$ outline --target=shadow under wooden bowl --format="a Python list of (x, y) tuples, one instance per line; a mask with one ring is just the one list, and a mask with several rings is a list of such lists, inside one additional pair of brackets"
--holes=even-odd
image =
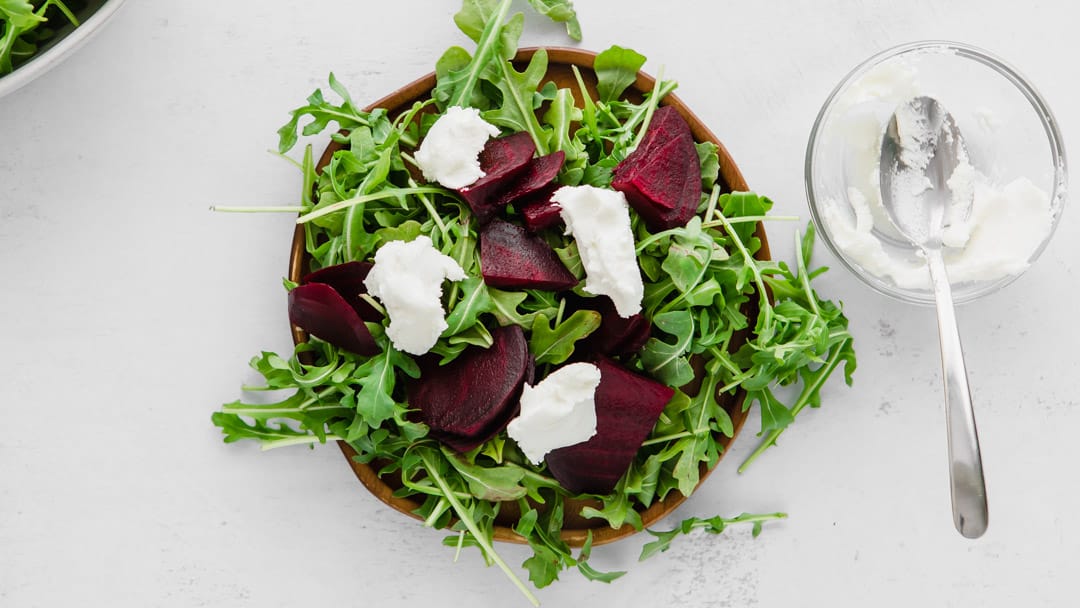
[[(631, 535), (637, 531), (629, 523), (615, 530), (602, 520), (584, 518), (579, 514), (584, 506), (600, 507), (599, 500), (588, 497), (566, 499), (563, 540), (572, 546), (581, 547), (591, 531), (593, 545), (605, 544)], [(549, 65), (545, 80), (574, 92), (576, 103), (581, 106), (580, 92), (572, 67), (577, 67), (591, 96), (596, 99), (596, 77), (592, 68), (596, 53), (570, 48), (546, 47)], [(339, 442), (339, 446), (359, 481), (380, 500), (404, 514), (420, 519), (415, 513), (421, 504), (410, 498), (393, 495), (401, 483), (393, 476), (379, 477), (376, 466), (360, 463), (353, 459), (356, 453), (346, 442)], [(723, 191), (747, 191), (748, 187), (733, 159), (715, 135), (675, 95), (668, 95), (660, 104), (672, 106), (686, 119), (697, 142), (711, 141), (718, 146), (720, 180)], [(385, 108), (392, 117), (408, 110), (415, 102), (427, 99), (436, 83), (435, 73), (431, 73), (403, 87), (370, 105), (366, 109)], [(511, 529), (520, 514), (514, 501), (501, 505), (494, 532), (495, 540), (523, 543), (524, 539)], [(686, 496), (675, 490), (639, 513), (646, 528), (669, 514), (686, 500)], [(720, 436), (719, 441), (726, 450), (745, 422), (747, 415), (741, 408), (745, 394), (740, 391), (737, 395), (723, 394), (717, 398), (732, 419), (734, 430), (732, 438)], [(306, 271), (307, 259), (303, 227), (298, 225), (292, 244), (288, 277), (297, 282)], [(656, 79), (640, 72), (624, 97), (639, 102), (643, 93), (652, 89)], [(330, 142), (316, 167), (319, 172), (329, 163), (334, 153), (343, 148), (343, 144)], [(759, 222), (756, 234), (763, 244), (755, 257), (762, 260), (769, 260), (770, 252), (763, 227)], [(526, 48), (518, 52), (514, 62), (527, 62), (538, 49)], [(294, 341), (298, 343), (306, 340), (306, 334), (295, 325), (292, 329)], [(697, 386), (691, 385), (683, 389), (690, 394), (696, 394)], [(703, 466), (701, 476), (702, 483), (710, 471)], [(751, 321), (757, 313), (754, 309), (748, 311)]]

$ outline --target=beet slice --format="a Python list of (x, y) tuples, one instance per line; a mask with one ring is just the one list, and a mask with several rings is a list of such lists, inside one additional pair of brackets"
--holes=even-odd
[(613, 171), (612, 179), (617, 179), (641, 161), (653, 157), (657, 147), (677, 137), (688, 135), (692, 138), (689, 126), (673, 106), (661, 106), (655, 110), (644, 138), (638, 147), (621, 163)]
[(493, 345), (486, 349), (474, 346), (468, 348), (449, 364), (440, 367), (437, 356), (421, 358), (421, 377), (409, 385), (407, 392), (410, 406), (418, 410), (419, 419), (430, 427), (430, 435), (460, 452), (471, 450), (502, 430), (517, 413), (522, 386), (532, 372), (533, 362), (523, 330), (520, 326), (513, 325), (492, 330)]
[(521, 132), (506, 136), (489, 140), (479, 155), (480, 166), (486, 175), (465, 188), (458, 189), (458, 193), (465, 199), (481, 224), (489, 220), (499, 208), (491, 204), (492, 200), (526, 170), (535, 152), (535, 145), (528, 133)]
[(480, 262), (483, 279), (486, 284), (494, 287), (519, 289), (528, 288), (558, 291), (573, 288), (579, 280), (570, 272), (543, 238), (529, 233), (523, 228), (507, 221), (496, 219), (487, 224), (480, 232)]
[(368, 292), (364, 281), (373, 266), (373, 263), (353, 261), (326, 267), (310, 273), (301, 278), (300, 284), (319, 283), (329, 285), (343, 297), (365, 321), (376, 322), (381, 321), (383, 315), (376, 310), (373, 306), (359, 296)]
[(557, 152), (530, 160), (525, 169), (515, 181), (510, 184), (507, 190), (498, 195), (494, 204), (498, 207), (505, 206), (534, 193), (545, 189), (551, 185), (565, 161), (565, 154), (562, 150)]
[(346, 350), (363, 355), (376, 355), (379, 349), (359, 313), (330, 285), (323, 283), (310, 283), (296, 287), (289, 292), (288, 309), (290, 322), (322, 340)]
[(661, 114), (658, 109), (641, 146), (620, 163), (613, 172), (612, 188), (625, 194), (629, 203), (645, 220), (650, 230), (657, 231), (685, 225), (696, 212), (701, 198), (701, 179), (700, 166), (691, 132), (682, 117), (672, 109)]
[(661, 413), (674, 394), (674, 389), (635, 373), (606, 358), (601, 358), (595, 362), (601, 372), (601, 381), (595, 393), (597, 432), (589, 441), (551, 451), (546, 457), (547, 468), (563, 486), (573, 493), (609, 494), (627, 470), (641, 445), (655, 425)]
[(600, 327), (581, 342), (582, 351), (611, 356), (631, 355), (640, 350), (651, 335), (651, 322), (643, 315), (639, 313), (626, 318), (620, 317), (609, 297), (582, 299), (583, 308), (589, 308), (601, 314), (601, 322)]
[(561, 213), (559, 205), (551, 200), (551, 196), (558, 188), (558, 184), (552, 184), (547, 187), (536, 192), (518, 201), (517, 206), (522, 216), (525, 225), (530, 231), (535, 232), (557, 225), (562, 222)]

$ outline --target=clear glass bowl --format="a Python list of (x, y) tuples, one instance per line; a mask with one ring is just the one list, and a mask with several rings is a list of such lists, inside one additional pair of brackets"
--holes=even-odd
[[(806, 153), (805, 182), (811, 214), (822, 239), (848, 269), (875, 290), (903, 301), (932, 304), (933, 294), (921, 278), (926, 269), (917, 250), (892, 230), (880, 205), (877, 168), (881, 137), (886, 123), (898, 104), (918, 95), (933, 95), (952, 113), (965, 139), (972, 165), (985, 176), (987, 183), (1000, 187), (1024, 177), (1045, 194), (1051, 215), (1048, 231), (1027, 260), (1029, 267), (1045, 248), (1059, 221), (1067, 190), (1065, 149), (1055, 119), (1042, 97), (1018, 71), (983, 50), (954, 42), (922, 41), (891, 48), (864, 61), (843, 78), (825, 102), (813, 126)], [(952, 281), (955, 302), (968, 302), (999, 289), (1022, 275), (1022, 270), (998, 278)], [(861, 197), (869, 201), (863, 208), (861, 225), (873, 227), (867, 236), (882, 245), (855, 240), (850, 229), (856, 224), (855, 200)], [(872, 257), (884, 253), (906, 266), (887, 273)]]

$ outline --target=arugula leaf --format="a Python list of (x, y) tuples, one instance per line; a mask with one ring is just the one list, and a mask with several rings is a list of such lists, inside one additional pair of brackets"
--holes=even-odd
[(728, 526), (736, 524), (749, 523), (753, 525), (753, 536), (757, 537), (760, 533), (763, 522), (786, 518), (788, 514), (782, 513), (758, 514), (745, 513), (730, 519), (717, 516), (706, 519), (702, 519), (694, 517), (685, 519), (672, 530), (658, 532), (647, 528), (648, 533), (657, 539), (643, 546), (639, 561), (643, 561), (656, 554), (667, 551), (676, 537), (686, 535), (696, 530), (701, 530), (707, 533), (717, 535), (722, 534)]
[(718, 146), (712, 142), (707, 141), (694, 144), (699, 158), (702, 180), (702, 189), (705, 191), (711, 191), (719, 178), (719, 165)]
[(588, 580), (610, 583), (626, 574), (625, 571), (602, 572), (595, 569), (588, 563), (591, 553), (593, 540), (591, 531), (589, 531), (576, 561), (576, 566), (583, 576)]
[(529, 4), (539, 13), (547, 16), (555, 22), (566, 24), (567, 35), (576, 41), (580, 41), (582, 37), (580, 26), (576, 13), (570, 0), (529, 0)]
[(598, 54), (594, 62), (594, 70), (598, 78), (597, 90), (601, 101), (609, 102), (619, 99), (625, 90), (636, 81), (637, 75), (647, 58), (633, 50), (614, 45), (608, 49)]
[(527, 491), (520, 483), (525, 475), (525, 470), (520, 468), (508, 466), (489, 467), (471, 464), (458, 454), (443, 446), (442, 451), (447, 460), (468, 484), (469, 492), (475, 497), (483, 500), (498, 501), (505, 501), (516, 500), (525, 496)]
[(548, 151), (547, 137), (541, 129), (535, 113), (538, 106), (533, 94), (546, 74), (548, 62), (546, 50), (542, 48), (536, 51), (523, 72), (518, 72), (511, 63), (504, 61), (498, 63), (499, 71), (494, 77), (494, 83), (502, 95), (502, 103), (497, 107), (483, 113), (484, 119), (496, 125), (506, 128), (513, 132), (528, 132), (533, 140), (539, 155), (546, 155)]
[[(341, 104), (336, 106), (327, 102), (324, 97), (321, 89), (317, 89), (307, 98), (307, 105), (292, 111), (290, 120), (278, 130), (279, 140), (278, 150), (282, 155), (292, 149), (298, 141), (299, 121), (306, 116), (313, 119), (303, 127), (302, 134), (307, 136), (316, 134), (326, 129), (330, 122), (336, 122), (339, 129), (349, 130), (358, 126), (370, 126), (367, 115), (356, 108), (351, 99), (345, 96)], [(331, 88), (336, 92), (343, 89), (332, 72), (329, 77)]]
[(407, 375), (415, 378), (419, 376), (419, 371), (414, 362), (406, 355), (398, 351), (389, 343), (381, 345), (384, 352), (373, 357), (357, 368), (354, 379), (361, 388), (356, 397), (356, 411), (370, 427), (377, 427), (387, 420), (395, 417), (395, 409), (402, 407), (396, 403), (392, 395), (396, 382), (395, 370), (400, 369)]
[(694, 377), (694, 372), (686, 356), (693, 338), (694, 326), (693, 318), (689, 311), (679, 310), (659, 314), (653, 317), (653, 325), (665, 333), (675, 336), (676, 340), (670, 344), (654, 337), (649, 339), (639, 354), (645, 371), (659, 381), (673, 387), (680, 387), (692, 381)]
[(478, 323), (480, 314), (491, 311), (495, 308), (495, 304), (486, 285), (481, 277), (470, 277), (458, 283), (462, 293), (460, 300), (446, 318), (448, 326), (442, 335), (446, 337), (453, 336), (462, 332)]
[(574, 125), (581, 122), (583, 115), (581, 109), (576, 107), (571, 89), (557, 89), (543, 118), (544, 124), (549, 126), (548, 152), (553, 153), (559, 151), (564, 152), (565, 158), (558, 182), (565, 185), (576, 185), (580, 183), (588, 166), (589, 157), (584, 144), (574, 136), (572, 130)]
[(529, 340), (529, 350), (534, 356), (537, 364), (547, 363), (560, 364), (570, 357), (574, 350), (575, 343), (595, 331), (600, 326), (601, 316), (598, 312), (588, 310), (580, 310), (551, 328), (548, 316), (542, 313), (537, 315), (534, 319)]

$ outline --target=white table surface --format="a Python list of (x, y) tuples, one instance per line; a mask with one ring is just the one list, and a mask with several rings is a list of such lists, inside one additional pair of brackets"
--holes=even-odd
[[(295, 3), (132, 0), (100, 35), (58, 68), (0, 102), (0, 311), (5, 324), (0, 344), (0, 607), (64, 606), (502, 606), (525, 605), (496, 568), (486, 568), (474, 550), (455, 563), (441, 536), (386, 508), (358, 485), (335, 446), (262, 452), (250, 444), (225, 445), (208, 418), (220, 403), (238, 398), (248, 359), (262, 349), (289, 350), (282, 277), (293, 218), (282, 215), (241, 216), (210, 213), (210, 204), (292, 204), (299, 194), (299, 174), (266, 150), (276, 146), (275, 130), (331, 70), (365, 103), (428, 71), (446, 46), (468, 43), (450, 22), (458, 2), (315, 0)], [(538, 594), (547, 606), (652, 605), (697, 606), (1069, 606), (1080, 586), (1080, 487), (1077, 483), (1076, 308), (1080, 215), (1068, 209), (1054, 240), (1037, 265), (1010, 288), (960, 310), (988, 477), (992, 525), (982, 540), (964, 540), (953, 531), (949, 508), (937, 342), (931, 310), (902, 305), (868, 290), (820, 248), (815, 262), (837, 266), (819, 284), (824, 295), (843, 300), (857, 341), (859, 367), (853, 389), (835, 381), (824, 390), (824, 408), (804, 413), (782, 442), (741, 477), (732, 469), (755, 446), (756, 417), (712, 478), (671, 518), (783, 510), (792, 516), (754, 539), (742, 528), (720, 537), (693, 535), (646, 563), (635, 562), (644, 536), (596, 549), (596, 566), (631, 571), (612, 585), (586, 582), (574, 571)], [(919, 39), (948, 38), (984, 47), (1016, 64), (1039, 87), (1060, 120), (1067, 144), (1080, 141), (1077, 8), (1064, 0), (1033, 2), (656, 2), (578, 1), (585, 47), (599, 50), (616, 43), (637, 49), (681, 83), (678, 93), (726, 143), (753, 188), (777, 201), (776, 213), (808, 216), (802, 182), (805, 141), (820, 102), (855, 63), (888, 46)], [(525, 44), (567, 44), (560, 29), (531, 18)], [(774, 254), (789, 259), (794, 223), (769, 226)], [(521, 546), (499, 546), (511, 565), (527, 557)]]

